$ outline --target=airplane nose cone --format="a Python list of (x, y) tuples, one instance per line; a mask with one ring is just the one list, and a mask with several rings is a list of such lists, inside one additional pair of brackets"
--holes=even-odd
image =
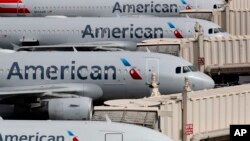
[(197, 90), (210, 89), (214, 88), (215, 84), (214, 80), (212, 78), (205, 74), (201, 73), (197, 73), (196, 75), (188, 76), (188, 78), (191, 84), (191, 88), (194, 90)]

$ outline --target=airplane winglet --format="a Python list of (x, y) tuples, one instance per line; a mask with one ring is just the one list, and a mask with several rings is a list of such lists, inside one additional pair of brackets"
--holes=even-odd
[(106, 113), (105, 116), (107, 123), (111, 123), (112, 122)]

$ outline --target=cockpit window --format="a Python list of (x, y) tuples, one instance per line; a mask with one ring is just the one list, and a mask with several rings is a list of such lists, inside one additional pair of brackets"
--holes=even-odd
[(213, 34), (213, 29), (211, 27), (208, 31), (209, 34)]
[(184, 66), (183, 69), (183, 73), (191, 72), (190, 71), (188, 66)]
[(222, 28), (218, 28), (219, 32), (225, 32)]
[(218, 28), (214, 28), (214, 33), (216, 33), (214, 34), (219, 33), (219, 29)]
[(198, 69), (194, 66), (188, 66), (191, 71), (194, 72), (198, 71)]
[(225, 5), (223, 4), (216, 4), (212, 7), (215, 9), (218, 9), (223, 7)]
[(177, 67), (176, 70), (176, 74), (182, 73), (181, 72), (181, 67)]
[(222, 28), (210, 28), (208, 31), (209, 34), (213, 34), (225, 32)]

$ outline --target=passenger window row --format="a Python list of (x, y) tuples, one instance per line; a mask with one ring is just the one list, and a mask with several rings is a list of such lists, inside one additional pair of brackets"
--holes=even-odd
[(78, 9), (84, 9), (82, 8), (87, 9), (97, 9), (101, 8), (99, 9), (105, 8), (109, 8), (110, 9), (114, 7), (112, 6), (35, 6), (34, 9), (37, 10), (52, 9), (75, 9), (73, 10)]
[(17, 30), (13, 29), (15, 30), (0, 30), (0, 34), (3, 33), (9, 33), (7, 32), (12, 33), (22, 33), (20, 32), (34, 33), (34, 32), (39, 33), (44, 32), (51, 33), (55, 32), (53, 33), (60, 32), (68, 32), (77, 33), (81, 33), (81, 31), (79, 30), (69, 30), (61, 29), (57, 29), (53, 30), (55, 29), (51, 30), (35, 30), (37, 29), (31, 30), (24, 30), (26, 29), (22, 30)]
[[(38, 29), (30, 30), (24, 30), (26, 29), (21, 30), (17, 30), (13, 29), (15, 30), (0, 30), (0, 33), (7, 33), (7, 32), (11, 33), (15, 32), (13, 33), (17, 32), (15, 33), (20, 32), (18, 33), (24, 32), (28, 32), (32, 33), (33, 32), (46, 32), (50, 33), (57, 32), (75, 32), (79, 33), (82, 31), (80, 30), (69, 30), (61, 29), (45, 30), (36, 30)], [(166, 33), (172, 33), (175, 31), (171, 30), (165, 30)], [(182, 30), (177, 30), (181, 33), (182, 33)], [(127, 30), (126, 32), (130, 33), (131, 32)], [(97, 30), (92, 30), (92, 32), (94, 32)], [(162, 33), (159, 31), (157, 32), (155, 33)], [(108, 29), (107, 30), (103, 29), (103, 31), (107, 31)], [(97, 32), (99, 32), (98, 29)]]
[[(27, 69), (29, 70), (26, 70), (26, 73), (32, 74), (35, 73), (40, 74), (42, 71), (39, 69), (35, 70), (37, 71), (31, 69)], [(84, 69), (84, 71), (82, 70), (79, 71), (80, 74), (85, 74), (94, 73), (97, 71), (92, 70), (91, 73), (89, 69)], [(124, 72), (125, 74), (129, 72), (129, 70), (127, 69), (118, 69), (118, 71), (116, 72), (120, 73)], [(0, 74), (5, 72), (9, 73), (10, 69), (5, 69), (7, 70), (1, 69), (0, 70)], [(71, 73), (71, 71), (68, 69), (63, 69), (64, 73)], [(116, 73), (113, 71), (106, 71), (108, 70), (104, 71), (105, 74), (110, 73)], [(58, 70), (54, 70), (56, 71), (52, 73), (54, 74), (57, 73), (59, 73), (59, 69)], [(19, 72), (22, 73), (25, 71), (22, 69), (21, 68)], [(139, 72), (141, 72), (141, 70), (139, 69), (135, 69)], [(13, 73), (17, 73), (17, 70), (14, 70)], [(101, 69), (100, 71), (99, 69), (98, 73), (102, 73)], [(75, 73), (76, 73), (76, 69), (75, 71), (73, 70), (72, 72)], [(44, 73), (46, 73), (46, 69), (45, 68)]]

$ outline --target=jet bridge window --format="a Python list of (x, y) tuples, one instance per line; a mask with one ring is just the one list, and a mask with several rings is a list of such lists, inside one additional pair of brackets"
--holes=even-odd
[(182, 73), (181, 72), (181, 67), (177, 67), (176, 70), (176, 74)]

